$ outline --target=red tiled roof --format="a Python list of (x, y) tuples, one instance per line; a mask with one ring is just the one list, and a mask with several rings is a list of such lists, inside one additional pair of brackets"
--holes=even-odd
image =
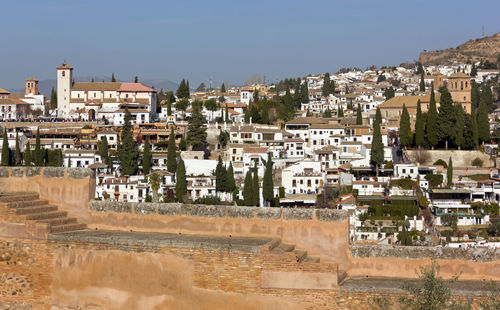
[(141, 83), (121, 83), (119, 91), (124, 92), (155, 92), (155, 90)]

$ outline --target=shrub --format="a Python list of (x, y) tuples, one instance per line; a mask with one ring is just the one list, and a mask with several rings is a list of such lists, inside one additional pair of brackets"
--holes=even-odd
[(417, 186), (417, 182), (410, 179), (395, 179), (397, 180), (392, 180), (391, 183), (392, 185), (397, 186), (405, 190), (409, 190), (413, 188), (415, 186)]
[(442, 185), (443, 181), (443, 175), (439, 174), (427, 174), (426, 176), (425, 174), (425, 179), (429, 182), (429, 186), (432, 188), (438, 187)]
[(442, 159), (438, 159), (433, 165), (440, 165), (444, 167), (445, 168), (449, 167), (448, 166), (447, 163), (443, 160)]
[(482, 167), (484, 162), (480, 158), (476, 157), (473, 161), (472, 159), (472, 166), (477, 167)]
[(192, 202), (194, 204), (215, 205), (221, 205), (222, 203), (220, 198), (216, 196), (206, 196), (197, 199)]

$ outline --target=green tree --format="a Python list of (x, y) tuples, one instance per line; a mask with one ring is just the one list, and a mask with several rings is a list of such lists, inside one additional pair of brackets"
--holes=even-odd
[(113, 71), (112, 75), (111, 80), (111, 82), (116, 82), (115, 76)]
[(405, 148), (411, 146), (412, 142), (412, 134), (409, 114), (405, 104), (404, 106), (403, 104), (403, 109), (400, 120), (399, 133), (400, 141), (401, 143)]
[(25, 150), (23, 156), (24, 162), (24, 166), (31, 166), (32, 161), (31, 150), (30, 142), (28, 141), (25, 147)]
[(17, 166), (21, 166), (22, 164), (22, 158), (19, 141), (18, 133), (16, 131), (16, 135), (15, 152), (15, 156), (14, 165)]
[(489, 121), (487, 108), (485, 100), (482, 97), (481, 100), (478, 111), (477, 119), (478, 135), (479, 139), (482, 144), (485, 142), (489, 141), (490, 137)]
[(224, 120), (226, 123), (230, 122), (229, 112), (228, 110), (228, 106), (226, 103), (225, 109)]
[(52, 87), (51, 93), (50, 102), (49, 106), (51, 110), (57, 109), (57, 95), (54, 88)]
[(221, 90), (219, 90), (223, 93), (227, 92), (226, 91), (226, 88), (224, 83), (222, 83)]
[(421, 73), (420, 84), (419, 89), (421, 92), (425, 92), (426, 88), (425, 86), (425, 82), (424, 73)]
[(384, 94), (386, 101), (394, 97), (395, 95), (395, 91), (393, 87), (392, 86), (390, 87), (385, 89)]
[(3, 131), (3, 137), (2, 152), (1, 165), (4, 166), (9, 166), (11, 161), (10, 156), (10, 149), (8, 144), (7, 133), (7, 128), (5, 127)]
[(455, 105), (455, 129), (454, 142), (455, 146), (457, 146), (459, 150), (465, 146), (464, 136), (465, 124), (465, 113), (461, 104), (460, 103)]
[(337, 112), (337, 115), (340, 119), (340, 117), (344, 117), (344, 113), (343, 109), (339, 104)]
[(157, 174), (159, 173), (153, 172), (149, 177), (149, 183), (151, 187), (153, 199), (152, 199), (155, 203), (159, 201), (158, 196), (158, 191), (160, 187), (161, 180), (159, 175)]
[(362, 115), (361, 105), (358, 102), (357, 108), (356, 119), (356, 123), (357, 125), (361, 125), (363, 124)]
[(478, 129), (477, 116), (476, 110), (473, 106), (471, 113), (471, 125), (472, 135), (472, 139), (474, 146), (474, 147), (478, 147), (479, 143), (479, 133)]
[(34, 165), (40, 167), (44, 165), (44, 151), (41, 146), (40, 137), (39, 126), (37, 129), (36, 137), (36, 141), (34, 153)]
[(379, 172), (379, 167), (383, 164), (384, 160), (384, 146), (382, 140), (380, 125), (382, 120), (381, 119), (380, 111), (377, 107), (376, 117), (374, 122), (373, 129), (372, 146), (370, 154), (370, 160), (371, 164), (375, 166), (376, 172), (377, 177)]
[(323, 114), (323, 118), (331, 118), (332, 116), (331, 110), (330, 110), (328, 106), (327, 108), (324, 112)]
[(151, 167), (151, 159), (152, 159), (150, 147), (149, 136), (147, 136), (145, 140), (144, 147), (142, 162), (142, 166), (143, 172), (144, 175), (148, 175), (150, 173)]
[(131, 115), (128, 109), (129, 108), (125, 108), (124, 124), (122, 128), (121, 135), (121, 140), (118, 149), (118, 153), (121, 165), (121, 176), (130, 175), (134, 175), (137, 170), (138, 166), (137, 160), (139, 155), (137, 148), (136, 143), (133, 138), (132, 126), (130, 121), (131, 119)]
[(98, 153), (100, 156), (102, 160), (102, 162), (106, 162), (107, 159), (109, 155), (109, 147), (107, 138), (104, 136), (101, 141), (98, 142)]
[(243, 194), (244, 205), (249, 206), (253, 205), (253, 183), (251, 169), (249, 169), (246, 174), (244, 183)]
[(135, 76), (134, 79), (134, 83), (139, 83), (139, 79), (138, 76)]
[(481, 94), (479, 89), (479, 85), (473, 80), (471, 82), (471, 104), (474, 109), (478, 109), (481, 97)]
[(177, 169), (177, 163), (176, 159), (177, 157), (176, 150), (175, 135), (174, 130), (172, 127), (171, 130), (169, 137), (167, 153), (167, 170), (172, 173), (174, 173)]
[(329, 73), (325, 73), (322, 89), (322, 96), (329, 96), (330, 94), (334, 94), (335, 90), (335, 85), (334, 81), (330, 79), (330, 75)]
[(219, 154), (218, 161), (215, 172), (216, 182), (216, 191), (219, 192), (226, 192), (226, 188), (227, 174), (226, 168), (224, 166), (220, 155)]
[(421, 62), (417, 62), (417, 72), (415, 72), (419, 75), (424, 74), (424, 70), (423, 66)]
[(309, 103), (309, 92), (308, 88), (307, 81), (301, 84), (301, 89), (300, 93), (301, 97), (301, 103)]
[(437, 110), (434, 90), (432, 86), (431, 89), (429, 109), (427, 115), (426, 131), (426, 135), (429, 146), (433, 149), (438, 143), (438, 126), (437, 119), (438, 115)]
[(204, 105), (207, 110), (211, 112), (213, 119), (213, 112), (218, 110), (219, 109), (219, 105), (217, 103), (215, 99), (210, 99), (205, 101)]
[(226, 172), (226, 183), (225, 188), (226, 192), (228, 192), (233, 193), (236, 188), (236, 186), (234, 176), (234, 172), (232, 164), (232, 162), (230, 162), (230, 164)]
[(417, 110), (415, 126), (415, 143), (419, 148), (425, 144), (425, 125), (423, 115), (421, 109), (421, 104), (420, 100), (418, 100), (417, 105)]
[(253, 174), (253, 182), (252, 187), (253, 193), (252, 192), (253, 203), (251, 203), (255, 206), (259, 206), (260, 202), (260, 195), (259, 182), (258, 171), (257, 162), (254, 163)]
[(202, 150), (206, 145), (206, 140), (207, 136), (206, 129), (204, 126), (204, 118), (201, 112), (201, 104), (192, 103), (194, 104), (192, 105), (193, 111), (191, 117), (188, 121), (187, 143), (191, 145), (193, 150)]
[(271, 153), (268, 153), (268, 159), (266, 162), (265, 166), (265, 171), (263, 181), (263, 199), (268, 202), (272, 204), (274, 203), (274, 187), (272, 170), (273, 162), (271, 157)]
[(183, 78), (176, 92), (176, 96), (181, 99), (189, 99), (190, 95), (189, 85), (189, 81), (187, 81), (184, 79)]
[(180, 142), (179, 143), (179, 148), (181, 151), (185, 151), (187, 149), (187, 145), (186, 141), (182, 135)]
[(186, 173), (184, 161), (183, 161), (181, 157), (177, 166), (176, 177), (176, 195), (177, 201), (182, 202), (187, 192), (187, 186)]
[(400, 232), (400, 236), (398, 236), (400, 240), (402, 246), (412, 246), (412, 241), (410, 236), (407, 230), (407, 224), (405, 220), (402, 225), (402, 231)]
[(453, 165), (451, 157), (449, 159), (447, 171), (447, 186), (450, 187), (453, 183)]
[(450, 93), (446, 87), (441, 87), (440, 90), (441, 95), (440, 98), (440, 102), (439, 113), (437, 118), (438, 124), (438, 133), (439, 139), (445, 143), (445, 149), (448, 149), (449, 142), (453, 140), (455, 136), (456, 132), (455, 121), (455, 107), (454, 109), (452, 98)]
[(386, 80), (386, 78), (384, 74), (383, 73), (379, 75), (377, 79), (377, 84), (379, 84), (381, 82)]
[(471, 77), (476, 77), (477, 75), (477, 69), (475, 65), (475, 63), (473, 63), (472, 66), (470, 74)]

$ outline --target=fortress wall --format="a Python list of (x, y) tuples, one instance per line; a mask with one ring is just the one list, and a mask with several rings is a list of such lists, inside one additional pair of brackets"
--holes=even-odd
[(89, 228), (131, 231), (157, 232), (206, 235), (261, 237), (281, 238), (283, 243), (293, 244), (299, 249), (307, 250), (309, 255), (320, 255), (322, 260), (333, 261), (342, 265), (347, 264), (348, 245), (349, 241), (348, 219), (346, 211), (329, 210), (266, 208), (177, 204), (173, 203), (166, 204), (160, 203), (133, 203), (102, 201), (91, 201), (89, 205), (90, 218), (87, 222)]
[(57, 205), (60, 210), (68, 211), (69, 215), (78, 218), (84, 223), (88, 218), (88, 212), (87, 207), (90, 200), (94, 198), (95, 188), (95, 177), (92, 169), (78, 168), (38, 167), (0, 167), (0, 192), (36, 192), (40, 194), (40, 199), (48, 199), (50, 204)]
[(417, 271), (422, 267), (430, 267), (433, 259), (440, 265), (440, 274), (445, 278), (452, 278), (458, 274), (460, 280), (500, 280), (500, 252), (492, 249), (468, 249), (413, 246), (408, 247), (400, 246), (366, 245), (351, 245), (348, 274), (353, 277), (378, 277), (401, 278), (414, 278), (418, 277)]

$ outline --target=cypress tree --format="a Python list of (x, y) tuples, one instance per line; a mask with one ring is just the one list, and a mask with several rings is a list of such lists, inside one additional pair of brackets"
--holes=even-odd
[(301, 103), (309, 103), (309, 92), (308, 88), (307, 81), (306, 82), (301, 84), (301, 89), (300, 93), (301, 97)]
[(112, 75), (111, 82), (116, 82), (115, 76), (113, 71)]
[(329, 96), (329, 95), (334, 93), (335, 91), (335, 82), (330, 79), (330, 75), (329, 73), (325, 73), (322, 89), (322, 96)]
[(226, 103), (225, 110), (225, 118), (224, 118), (226, 123), (230, 122), (229, 114), (228, 110), (228, 106)]
[(455, 107), (455, 129), (454, 144), (458, 147), (459, 151), (463, 146), (464, 148), (464, 140), (465, 118), (465, 113), (461, 104), (456, 104)]
[(191, 117), (188, 121), (187, 143), (192, 146), (193, 150), (200, 150), (204, 148), (206, 144), (206, 140), (207, 136), (206, 129), (204, 126), (204, 120), (203, 116), (201, 112), (201, 104), (193, 103), (192, 107), (193, 111)]
[(450, 187), (453, 183), (452, 178), (453, 180), (453, 165), (451, 157), (450, 156), (447, 170), (447, 186)]
[(2, 152), (1, 165), (4, 166), (9, 166), (11, 161), (10, 158), (10, 149), (8, 144), (7, 133), (7, 128), (5, 127), (3, 131), (3, 137)]
[(28, 141), (26, 145), (25, 150), (23, 156), (24, 162), (24, 166), (31, 166), (32, 160), (31, 153), (31, 149), (29, 141)]
[(51, 110), (57, 109), (57, 95), (54, 88), (52, 88), (51, 93), (50, 102), (49, 106)]
[(425, 92), (426, 89), (425, 84), (424, 74), (422, 71), (420, 81), (420, 85), (419, 89), (421, 92)]
[(226, 92), (226, 88), (224, 83), (222, 83), (221, 90), (222, 93), (225, 93)]
[(479, 107), (481, 97), (480, 95), (479, 86), (473, 79), (471, 82), (471, 104), (473, 108), (478, 109)]
[(485, 142), (489, 141), (490, 135), (489, 122), (488, 117), (488, 113), (486, 103), (485, 101), (482, 97), (481, 100), (478, 111), (477, 119), (478, 135), (479, 139), (482, 144)]
[(151, 168), (151, 153), (150, 149), (149, 136), (147, 136), (144, 145), (144, 149), (142, 161), (143, 174), (147, 176), (150, 172)]
[(106, 137), (105, 135), (98, 145), (99, 149), (98, 150), (98, 154), (101, 156), (102, 160), (103, 163), (107, 161), (107, 157), (109, 156), (109, 147), (108, 142)]
[(479, 135), (478, 130), (477, 115), (476, 110), (473, 106), (471, 113), (471, 122), (472, 138), (474, 146), (472, 147), (478, 147), (479, 143)]
[(420, 100), (418, 100), (417, 105), (417, 110), (415, 126), (415, 143), (419, 148), (425, 144), (425, 126), (423, 117), (421, 109), (421, 104)]
[(15, 166), (21, 166), (22, 164), (22, 157), (20, 148), (19, 141), (18, 133), (16, 131), (16, 135), (15, 152), (15, 163), (14, 161)]
[(441, 87), (440, 90), (441, 95), (440, 99), (440, 103), (439, 112), (437, 119), (438, 123), (438, 136), (440, 140), (445, 142), (445, 148), (448, 149), (449, 142), (453, 140), (456, 132), (455, 121), (455, 110), (453, 104), (452, 98), (450, 93), (446, 87)]
[(249, 206), (253, 205), (253, 183), (251, 169), (249, 169), (246, 174), (244, 183), (243, 194), (244, 205)]
[(338, 108), (338, 112), (337, 113), (338, 117), (344, 117), (344, 114), (343, 109), (339, 104)]
[(176, 147), (174, 130), (172, 127), (171, 130), (168, 143), (167, 158), (167, 170), (172, 173), (174, 173), (177, 169), (177, 165), (176, 158), (177, 156), (176, 151)]
[(226, 172), (226, 184), (225, 186), (226, 192), (230, 192), (231, 193), (235, 190), (236, 186), (234, 176), (234, 172), (232, 164), (232, 162), (231, 162)]
[(423, 66), (421, 62), (418, 62), (417, 65), (417, 74), (424, 74), (424, 70)]
[(274, 203), (274, 187), (272, 171), (273, 162), (271, 157), (271, 153), (268, 153), (268, 161), (267, 159), (266, 164), (265, 171), (263, 181), (263, 199), (268, 202), (272, 204)]
[(358, 103), (357, 107), (356, 122), (357, 125), (361, 125), (363, 124), (362, 117), (362, 112), (360, 104)]
[(470, 76), (472, 77), (476, 77), (477, 75), (477, 69), (475, 65), (475, 63), (473, 63), (472, 66)]
[(134, 83), (139, 83), (139, 79), (138, 76), (135, 76), (134, 79)]
[(167, 116), (171, 116), (172, 114), (172, 104), (168, 99), (167, 104)]
[(181, 157), (177, 166), (176, 177), (176, 197), (179, 202), (183, 202), (183, 197), (186, 195), (187, 191), (187, 186), (186, 173), (184, 161), (183, 161)]
[(128, 109), (129, 108), (125, 108), (125, 123), (122, 128), (121, 137), (121, 142), (119, 146), (118, 152), (121, 164), (121, 175), (134, 175), (137, 170), (138, 166), (137, 160), (138, 158), (138, 153), (135, 142), (133, 138), (132, 126), (130, 122), (131, 118), (131, 115)]
[(375, 166), (376, 170), (377, 177), (379, 172), (379, 167), (383, 164), (384, 160), (384, 146), (382, 141), (382, 137), (380, 128), (381, 120), (380, 111), (377, 107), (376, 120), (375, 118), (373, 129), (372, 146), (370, 154), (370, 160), (371, 164)]
[(412, 134), (409, 115), (406, 105), (403, 105), (403, 109), (400, 120), (399, 135), (402, 146), (407, 147), (411, 146), (412, 140)]
[(226, 192), (226, 170), (224, 166), (220, 155), (219, 155), (218, 159), (218, 163), (216, 167), (215, 173), (216, 181), (216, 191), (219, 192)]
[(253, 200), (253, 205), (258, 206), (259, 206), (260, 202), (260, 195), (259, 184), (258, 169), (257, 164), (255, 161), (254, 167), (254, 171), (252, 188), (253, 192), (252, 194)]
[(432, 86), (431, 88), (430, 101), (428, 115), (427, 113), (426, 133), (427, 139), (429, 146), (433, 149), (438, 143), (438, 135), (437, 130), (438, 132), (437, 115), (438, 117), (437, 110), (434, 90)]
[(182, 135), (180, 142), (179, 143), (179, 148), (181, 151), (185, 151), (187, 149), (187, 145), (186, 141)]
[(328, 109), (324, 111), (323, 116), (325, 118), (331, 118), (332, 115), (330, 110), (328, 106), (327, 108)]
[(36, 141), (34, 153), (34, 165), (40, 167), (44, 165), (44, 151), (41, 147), (39, 128), (38, 126), (36, 136)]

